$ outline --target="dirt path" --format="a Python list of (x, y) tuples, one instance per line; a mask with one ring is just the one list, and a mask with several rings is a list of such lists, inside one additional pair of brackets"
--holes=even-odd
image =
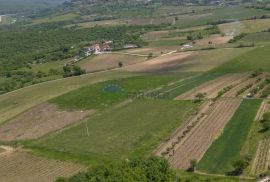
[(38, 138), (50, 132), (56, 131), (75, 123), (79, 121), (85, 117), (95, 112), (94, 110), (84, 111), (65, 111), (59, 110), (57, 106), (53, 104), (48, 103), (44, 103), (33, 108), (23, 113), (11, 120), (1, 125), (0, 126), (0, 141), (8, 141), (28, 139), (33, 139)]
[[(195, 159), (199, 161), (207, 150), (211, 145), (213, 141), (217, 139), (222, 132), (225, 126), (231, 118), (241, 103), (241, 99), (219, 99), (213, 106), (206, 108), (208, 107), (202, 107), (208, 111), (201, 116), (201, 120), (198, 121), (196, 125), (189, 129), (189, 131), (182, 138), (183, 133), (179, 132), (175, 132), (181, 134), (177, 136), (175, 133), (168, 141), (169, 145), (163, 144), (162, 150), (166, 150), (170, 144), (174, 143), (171, 150), (172, 151), (168, 156), (169, 161), (174, 168), (187, 169), (190, 164), (190, 160)], [(174, 140), (176, 136), (180, 139), (176, 143)], [(161, 152), (161, 147), (157, 150), (159, 155)]]

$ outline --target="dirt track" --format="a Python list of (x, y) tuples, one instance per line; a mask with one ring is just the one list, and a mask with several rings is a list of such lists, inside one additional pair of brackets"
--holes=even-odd
[[(180, 129), (178, 133), (176, 133), (167, 141), (170, 145), (175, 142), (172, 152), (168, 157), (169, 161), (174, 168), (187, 169), (190, 164), (190, 160), (195, 159), (199, 161), (215, 139), (221, 134), (225, 126), (231, 118), (241, 103), (241, 99), (219, 99), (213, 106), (208, 108), (208, 109), (204, 107), (207, 111), (200, 121), (192, 128), (190, 130), (177, 144), (174, 140), (178, 134), (179, 137), (182, 135)], [(157, 151), (161, 154), (162, 153), (160, 149), (167, 150), (166, 145), (167, 144), (163, 144), (164, 148), (160, 147)]]
[(85, 117), (93, 113), (93, 110), (85, 111), (74, 111), (68, 112), (59, 110), (57, 106), (53, 104), (48, 103), (44, 103), (29, 110), (23, 113), (11, 120), (6, 123), (0, 125), (0, 141), (8, 141), (28, 139), (34, 139), (42, 136), (50, 132), (56, 131), (61, 129), (67, 126), (79, 121)]
[(27, 152), (19, 151), (14, 150), (14, 151), (7, 153), (0, 154), (0, 181), (3, 182), (50, 182), (54, 181), (58, 177), (67, 177), (77, 173), (80, 171), (85, 171), (86, 169), (85, 167), (67, 162), (62, 162), (41, 157), (36, 156)]

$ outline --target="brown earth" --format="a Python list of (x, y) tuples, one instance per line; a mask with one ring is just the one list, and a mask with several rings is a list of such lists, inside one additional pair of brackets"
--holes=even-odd
[(197, 43), (194, 45), (198, 46), (202, 46), (209, 45), (209, 42), (212, 42), (212, 45), (216, 45), (228, 43), (229, 40), (233, 38), (232, 36), (225, 36), (218, 35), (214, 35), (210, 36), (210, 37), (194, 41)]
[(44, 103), (29, 110), (21, 114), (7, 122), (1, 125), (0, 126), (0, 140), (3, 141), (24, 140), (25, 139), (35, 139), (40, 137), (48, 133), (59, 130), (67, 126), (75, 123), (79, 121), (90, 114), (94, 113), (94, 110), (82, 111), (63, 111), (59, 109), (56, 105), (48, 103)]
[(182, 123), (179, 128), (177, 128), (173, 134), (155, 150), (155, 154), (159, 156), (162, 156), (167, 158), (171, 155), (173, 151), (172, 150), (166, 154), (163, 154), (164, 152), (165, 151), (173, 145), (173, 143), (175, 143), (177, 142), (179, 137), (191, 126), (199, 123), (197, 122), (203, 120), (204, 117), (208, 115), (205, 114), (208, 113), (211, 107), (211, 103), (209, 102), (205, 102), (197, 109), (199, 110), (190, 115), (191, 116)]
[(270, 105), (266, 102), (268, 101), (263, 101), (261, 104), (260, 108), (259, 109), (255, 118), (255, 121), (259, 121), (263, 119), (263, 114), (270, 111)]
[(252, 164), (251, 169), (251, 173), (256, 175), (259, 174), (263, 173), (263, 172), (267, 171), (268, 166), (270, 161), (270, 143), (269, 139), (264, 139), (260, 141), (254, 158)]
[(118, 63), (121, 61), (123, 64), (123, 66), (127, 66), (128, 65), (137, 63), (142, 62), (147, 60), (147, 57), (130, 55), (120, 54), (102, 54), (93, 58), (87, 59), (82, 62), (80, 66), (88, 72), (91, 72), (105, 70), (119, 67)]
[(8, 153), (0, 153), (0, 181), (5, 182), (50, 182), (54, 181), (58, 177), (68, 177), (77, 173), (81, 171), (85, 171), (87, 169), (83, 166), (74, 164), (67, 162), (63, 162), (45, 158), (34, 155), (24, 151), (19, 151), (15, 150)]
[[(256, 80), (260, 79), (258, 78), (263, 79), (265, 76), (265, 74), (262, 74), (256, 77), (250, 78), (252, 77), (248, 76), (242, 80), (242, 81), (229, 91), (222, 96), (225, 97), (235, 97), (237, 96), (237, 92), (243, 88), (251, 84), (254, 86), (255, 86), (260, 83)], [(246, 90), (242, 95), (241, 93), (241, 96), (246, 94), (254, 87), (250, 87), (252, 88)]]
[(240, 99), (221, 99), (215, 102), (213, 106), (206, 114), (207, 116), (200, 121), (192, 128), (190, 130), (179, 142), (175, 144), (172, 154), (168, 157), (169, 161), (174, 168), (187, 169), (190, 164), (190, 160), (194, 159), (198, 161), (202, 158), (204, 154), (211, 145), (213, 141), (217, 139), (222, 132), (225, 126), (229, 121), (239, 106), (242, 100)]
[(247, 73), (241, 74), (243, 73), (236, 73), (234, 74), (227, 74), (218, 78), (207, 82), (185, 93), (180, 95), (181, 96), (176, 97), (176, 100), (191, 100), (195, 99), (196, 95), (199, 93), (206, 93), (206, 98), (212, 98), (216, 97), (219, 91), (228, 86), (233, 85), (240, 83), (243, 79), (248, 78), (248, 74)]
[(185, 53), (169, 54), (164, 56), (160, 56), (151, 60), (136, 64), (125, 67), (124, 70), (134, 72), (151, 72), (160, 71), (168, 69), (173, 68), (188, 60), (192, 56), (192, 52), (187, 52), (189, 53)]

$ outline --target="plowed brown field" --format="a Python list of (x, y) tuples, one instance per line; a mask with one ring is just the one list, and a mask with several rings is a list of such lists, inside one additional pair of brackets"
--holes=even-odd
[(215, 98), (218, 94), (218, 92), (222, 90), (224, 88), (231, 85), (233, 86), (238, 84), (242, 82), (245, 79), (247, 79), (249, 74), (247, 73), (241, 74), (243, 73), (238, 73), (234, 74), (228, 74), (220, 77), (211, 81), (205, 83), (183, 94), (175, 98), (178, 100), (190, 100), (195, 99), (197, 93), (206, 93), (206, 98)]
[(189, 59), (192, 55), (191, 51), (187, 53), (185, 53), (169, 54), (164, 56), (160, 56), (151, 60), (136, 64), (131, 65), (124, 68), (124, 70), (128, 71), (137, 72), (146, 72), (159, 71), (169, 69), (174, 67), (180, 64)]
[(53, 104), (48, 103), (44, 103), (29, 110), (23, 113), (11, 120), (1, 125), (0, 126), (0, 141), (7, 141), (27, 139), (34, 139), (42, 136), (46, 134), (63, 128), (74, 123), (79, 121), (90, 114), (94, 112), (93, 110), (85, 111), (65, 111), (59, 110), (57, 106)]
[(259, 121), (263, 119), (263, 114), (270, 111), (270, 105), (266, 102), (268, 101), (263, 101), (259, 109), (255, 118), (255, 121)]
[[(165, 147), (160, 147), (157, 151), (159, 155), (167, 150), (168, 146), (174, 143), (172, 151), (168, 156), (169, 161), (173, 167), (177, 168), (186, 169), (190, 166), (190, 160), (195, 159), (199, 161), (215, 139), (221, 134), (225, 126), (231, 118), (241, 103), (241, 99), (236, 99), (230, 98), (232, 99), (220, 99), (210, 106), (203, 106), (204, 111), (199, 112), (199, 114), (204, 113), (195, 126), (191, 128), (189, 132), (182, 138), (181, 135), (184, 134), (180, 132), (176, 133), (167, 141), (168, 145), (162, 144)], [(178, 142), (172, 141), (179, 136), (182, 139)]]
[(255, 157), (253, 161), (251, 170), (252, 174), (259, 174), (266, 171), (268, 166), (270, 163), (270, 143), (269, 139), (264, 139), (262, 140), (261, 140), (257, 149)]
[(87, 169), (83, 166), (74, 164), (67, 162), (62, 162), (41, 157), (31, 154), (27, 152), (19, 151), (8, 152), (0, 153), (0, 181), (3, 182), (50, 182), (54, 181), (58, 177), (67, 177), (77, 173), (80, 171), (84, 171)]

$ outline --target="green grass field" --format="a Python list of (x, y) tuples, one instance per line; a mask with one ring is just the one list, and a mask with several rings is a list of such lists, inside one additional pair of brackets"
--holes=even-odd
[[(111, 108), (100, 112), (96, 114), (77, 126), (66, 130), (60, 133), (53, 134), (35, 141), (28, 143), (27, 146), (36, 150), (46, 155), (64, 159), (72, 159), (80, 162), (93, 164), (99, 164), (106, 161), (112, 161), (120, 159), (125, 159), (131, 157), (149, 155), (157, 145), (167, 137), (183, 120), (193, 109), (194, 104), (192, 102), (184, 101), (156, 100), (150, 100), (138, 99), (128, 105), (118, 108)], [(88, 137), (86, 125), (87, 124), (89, 136)]]
[(221, 24), (218, 26), (222, 33), (234, 33), (234, 35), (237, 35), (241, 33), (255, 33), (268, 30), (270, 26), (270, 19), (256, 19), (254, 20), (248, 20), (240, 21), (229, 23)]
[[(128, 99), (128, 94), (136, 92), (137, 93), (141, 91), (146, 91), (150, 89), (153, 89), (162, 85), (165, 85), (170, 82), (176, 80), (182, 79), (191, 74), (182, 74), (178, 75), (174, 74), (166, 75), (168, 74), (160, 75), (155, 75), (141, 76), (135, 77), (116, 80), (112, 80), (92, 85), (78, 89), (63, 95), (52, 100), (52, 102), (58, 104), (61, 108), (68, 109), (103, 109), (125, 100)], [(113, 89), (117, 89), (114, 91), (106, 90), (107, 85)]]
[(252, 42), (256, 45), (259, 44), (263, 44), (270, 43), (270, 32), (257, 32), (259, 33), (255, 33), (249, 34), (239, 41), (242, 42)]
[(229, 61), (217, 68), (212, 71), (222, 73), (243, 72), (254, 71), (258, 70), (265, 71), (270, 71), (270, 64), (269, 57), (270, 47), (269, 45), (265, 45), (257, 48), (237, 57)]
[(256, 114), (262, 100), (244, 100), (238, 109), (235, 114), (226, 126), (222, 135), (213, 143), (204, 156), (200, 162), (198, 166), (199, 170), (211, 173), (218, 173), (223, 174), (232, 170), (231, 164), (233, 160), (235, 160), (239, 155), (242, 148), (247, 138), (249, 131), (254, 120)]
[(165, 86), (158, 91), (166, 94), (167, 92), (170, 98), (174, 98), (182, 94), (187, 91), (192, 89), (197, 86), (198, 86), (203, 83), (214, 79), (222, 75), (218, 74), (204, 74), (200, 75), (197, 75), (193, 77), (171, 84)]
[(87, 74), (77, 77), (73, 77), (46, 82), (39, 84), (34, 85), (17, 90), (6, 94), (0, 95), (0, 124), (23, 112), (41, 103), (49, 100), (53, 98), (66, 93), (75, 89), (77, 89), (83, 86), (112, 79), (121, 78), (130, 76), (134, 76), (134, 74), (127, 73), (116, 71), (106, 71), (108, 72), (103, 72), (91, 74)]

